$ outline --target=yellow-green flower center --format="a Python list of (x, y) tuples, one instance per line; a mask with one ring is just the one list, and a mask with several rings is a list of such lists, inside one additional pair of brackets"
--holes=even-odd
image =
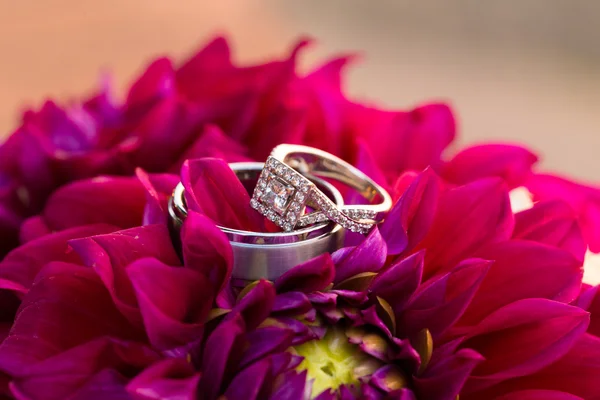
[(373, 371), (373, 358), (363, 353), (357, 345), (349, 343), (348, 338), (342, 329), (336, 328), (329, 328), (323, 339), (310, 341), (294, 348), (299, 355), (304, 357), (303, 362), (296, 368), (300, 371), (306, 370), (309, 379), (313, 379), (312, 394), (313, 398), (326, 390), (336, 390), (342, 385), (357, 384), (359, 378)]

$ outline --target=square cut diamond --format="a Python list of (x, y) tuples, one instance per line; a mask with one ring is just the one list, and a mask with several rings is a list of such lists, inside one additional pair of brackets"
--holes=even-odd
[(270, 176), (264, 190), (261, 198), (262, 202), (270, 207), (280, 215), (284, 214), (295, 192), (295, 188), (280, 178), (274, 176)]

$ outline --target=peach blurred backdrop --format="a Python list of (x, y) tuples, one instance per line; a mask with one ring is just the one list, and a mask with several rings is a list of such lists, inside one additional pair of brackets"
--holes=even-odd
[(405, 0), (235, 0), (202, 1), (175, 0), (0, 0), (0, 137), (9, 134), (18, 122), (19, 114), (26, 106), (39, 106), (48, 95), (65, 102), (93, 89), (102, 71), (111, 71), (118, 94), (153, 56), (169, 54), (180, 60), (216, 33), (226, 33), (233, 43), (237, 59), (248, 63), (285, 53), (296, 38), (306, 33), (318, 41), (304, 56), (303, 65), (309, 67), (333, 53), (359, 51), (364, 58), (348, 72), (347, 85), (350, 94), (389, 107), (406, 107), (429, 100), (446, 100), (452, 103), (459, 117), (461, 140), (465, 144), (485, 140), (519, 141), (537, 149), (543, 156), (544, 167), (590, 181), (600, 182), (600, 53), (600, 2), (584, 0), (509, 0), (489, 2), (474, 0), (409, 1)]
[(51, 96), (64, 100), (90, 90), (98, 82), (99, 71), (112, 71), (117, 89), (122, 89), (152, 56), (168, 53), (180, 59), (216, 33), (227, 33), (235, 47), (237, 58), (242, 61), (255, 61), (284, 53), (300, 34), (309, 34), (318, 40), (305, 56), (305, 65), (311, 65), (332, 53), (358, 51), (365, 56), (348, 74), (348, 89), (351, 94), (392, 107), (406, 107), (431, 99), (445, 99), (453, 104), (459, 117), (462, 142), (470, 142), (494, 139), (524, 142), (543, 153), (545, 166), (589, 180), (599, 180), (600, 160), (597, 156), (600, 136), (600, 2), (584, 0), (510, 0), (490, 2), (471, 0), (408, 1), (400, 0), (232, 0), (206, 1), (169, 0), (0, 0), (0, 136), (8, 134), (18, 121), (19, 112), (26, 106), (39, 106), (44, 97)]

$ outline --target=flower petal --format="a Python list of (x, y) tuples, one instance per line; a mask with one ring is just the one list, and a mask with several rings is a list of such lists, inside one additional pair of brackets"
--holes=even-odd
[(261, 390), (265, 384), (265, 381), (268, 379), (271, 368), (271, 363), (269, 359), (262, 359), (238, 373), (226, 390), (224, 397), (228, 399), (236, 399), (255, 400), (261, 398)]
[(94, 269), (106, 286), (119, 310), (131, 321), (135, 323), (142, 323), (133, 287), (126, 273), (127, 266), (137, 259), (149, 257), (155, 258), (168, 265), (179, 265), (180, 261), (171, 243), (167, 228), (163, 225), (148, 225), (141, 227), (128, 229), (109, 234), (99, 235), (82, 239), (76, 239), (69, 242), (71, 246), (87, 266)]
[(185, 345), (201, 337), (205, 321), (212, 306), (215, 294), (214, 290), (206, 278), (197, 271), (187, 268), (168, 266), (153, 258), (144, 258), (135, 261), (127, 267), (126, 272), (133, 286), (150, 343), (156, 348), (162, 350), (167, 350)]
[(99, 337), (110, 336), (126, 339), (143, 338), (143, 333), (131, 326), (116, 309), (105, 287), (92, 269), (76, 265), (57, 262), (49, 264), (40, 271), (29, 293), (25, 296), (9, 335), (0, 346), (0, 369), (14, 375), (20, 375), (38, 362)]
[(72, 239), (113, 232), (119, 228), (105, 224), (94, 225), (77, 227), (35, 239), (13, 250), (0, 263), (0, 283), (0, 288), (4, 288), (22, 293), (27, 292), (39, 271), (48, 263), (52, 261), (61, 261), (78, 264), (82, 262), (78, 254), (73, 252), (67, 241)]
[(250, 207), (250, 197), (246, 189), (225, 161), (211, 158), (202, 158), (204, 159), (189, 160), (183, 164), (181, 173), (188, 210), (192, 210), (203, 214), (221, 226), (233, 229), (239, 229), (257, 232), (265, 231), (264, 224), (264, 218)]
[(462, 346), (473, 349), (484, 356), (485, 360), (476, 367), (464, 388), (464, 394), (480, 390), (507, 379), (534, 373), (563, 357), (584, 333), (589, 323), (589, 314), (579, 308), (544, 299), (526, 299), (514, 302), (498, 310), (490, 315), (470, 331)]
[(496, 398), (496, 400), (585, 400), (582, 398), (568, 393), (548, 390), (524, 390), (522, 391), (516, 391)]
[(438, 205), (437, 212), (430, 230), (417, 249), (426, 249), (424, 278), (429, 278), (435, 274), (446, 272), (461, 260), (470, 257), (480, 248), (491, 243), (498, 242), (508, 239), (512, 232), (514, 222), (507, 189), (503, 182), (499, 179), (483, 179), (442, 193)]
[(476, 253), (482, 258), (494, 261), (480, 288), (460, 322), (461, 325), (474, 325), (494, 311), (510, 303), (521, 299), (534, 298), (544, 298), (569, 303), (579, 295), (583, 273), (582, 264), (569, 253), (563, 250), (538, 243), (526, 241), (509, 241), (493, 245)]
[(296, 400), (304, 400), (310, 392), (311, 386), (307, 381), (307, 372), (305, 371), (300, 372), (290, 371), (282, 376), (281, 383), (271, 396), (270, 399), (275, 400), (275, 399)]
[(200, 374), (196, 372), (191, 364), (185, 360), (176, 358), (163, 360), (148, 367), (127, 384), (127, 390), (135, 399), (162, 400), (195, 398), (197, 387), (200, 378)]
[(202, 358), (201, 366), (202, 376), (199, 383), (198, 390), (201, 400), (215, 400), (221, 393), (222, 387), (225, 382), (231, 378), (230, 375), (236, 367), (242, 356), (244, 325), (242, 317), (238, 315), (220, 323), (207, 340)]
[(370, 286), (370, 290), (376, 295), (386, 300), (391, 306), (394, 311), (398, 314), (402, 311), (406, 303), (420, 285), (423, 269), (424, 251), (420, 251), (403, 259), (401, 259), (376, 276)]
[(383, 267), (386, 260), (387, 252), (387, 247), (376, 226), (363, 242), (356, 246), (344, 248), (337, 251), (332, 254), (332, 258), (335, 264), (336, 268), (335, 282), (338, 283), (358, 274), (366, 272), (377, 272)]
[(557, 176), (545, 174), (535, 174), (524, 184), (533, 195), (534, 201), (547, 200), (562, 200), (567, 202), (575, 211), (586, 242), (592, 252), (596, 253), (600, 252), (600, 215), (600, 189)]
[(388, 252), (392, 255), (399, 254), (408, 249), (409, 250), (415, 247), (426, 235), (434, 219), (439, 193), (439, 180), (431, 169), (427, 169), (417, 176), (403, 193), (387, 215), (385, 220), (380, 226), (380, 231), (388, 246)]
[(422, 170), (429, 166), (437, 168), (441, 162), (440, 157), (443, 151), (454, 139), (456, 132), (455, 120), (450, 109), (446, 104), (428, 104), (414, 109), (408, 112), (396, 112), (392, 114), (392, 119), (388, 123), (373, 127), (368, 138), (373, 154), (384, 170), (397, 175), (406, 170)]
[(335, 275), (335, 267), (331, 257), (327, 252), (293, 268), (285, 273), (275, 281), (275, 285), (277, 292), (282, 293), (290, 291), (296, 291), (306, 293), (319, 292), (331, 284)]
[(103, 338), (98, 339), (85, 343), (30, 366), (16, 377), (11, 384), (11, 390), (19, 398), (51, 400), (64, 400), (74, 394), (91, 380), (98, 378), (97, 373), (110, 368), (127, 374), (131, 374), (158, 360), (158, 355), (150, 349), (140, 343), (120, 341)]
[(246, 328), (249, 330), (253, 330), (265, 320), (269, 315), (271, 313), (275, 298), (276, 293), (272, 283), (265, 280), (261, 280), (241, 299), (228, 316), (236, 318), (240, 314), (244, 320)]
[(168, 202), (175, 187), (179, 182), (179, 176), (170, 174), (148, 174), (139, 167), (136, 171), (136, 175), (142, 186), (145, 191), (145, 195), (146, 201), (143, 216), (143, 225), (160, 224), (167, 224), (169, 216), (168, 213)]
[(181, 232), (181, 236), (184, 265), (189, 268), (195, 269), (205, 275), (209, 280), (218, 293), (223, 289), (231, 276), (233, 265), (233, 254), (231, 246), (225, 234), (208, 218), (200, 214), (194, 212), (190, 212), (183, 225)]
[(398, 326), (403, 327), (408, 337), (412, 337), (424, 329), (428, 329), (436, 343), (439, 337), (460, 317), (473, 298), (489, 270), (491, 262), (478, 259), (467, 259), (445, 275), (427, 285), (415, 294), (398, 320)]
[(532, 166), (538, 161), (538, 157), (528, 149), (517, 145), (499, 144), (484, 144), (466, 148), (457, 154), (443, 166), (441, 175), (445, 180), (457, 184), (462, 185), (475, 180), (488, 177), (498, 177), (503, 179), (510, 188), (520, 186), (530, 174)]
[(413, 378), (413, 380), (417, 397), (430, 400), (455, 400), (461, 390), (463, 385), (473, 370), (484, 358), (473, 350), (467, 349), (462, 349), (455, 353), (441, 359), (435, 363), (431, 363), (422, 375)]
[(240, 366), (244, 367), (258, 360), (262, 359), (267, 355), (286, 351), (292, 345), (292, 341), (294, 337), (294, 332), (290, 329), (279, 327), (269, 327), (260, 328), (246, 334), (247, 348), (244, 352), (243, 357), (240, 362)]
[(535, 241), (564, 249), (574, 255), (578, 260), (583, 261), (587, 246), (584, 240), (575, 214), (573, 210), (566, 202), (556, 200), (538, 202), (530, 209), (515, 214), (515, 226), (513, 234), (513, 238)]
[(73, 182), (58, 189), (49, 197), (43, 212), (44, 220), (54, 230), (63, 230), (71, 227), (101, 223), (107, 223), (124, 229), (139, 226), (142, 222), (145, 203), (145, 196), (143, 187), (135, 177), (98, 177), (93, 179)]

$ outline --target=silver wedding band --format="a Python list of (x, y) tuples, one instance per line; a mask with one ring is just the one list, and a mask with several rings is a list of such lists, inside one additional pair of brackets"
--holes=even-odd
[[(344, 239), (344, 230), (338, 224), (327, 221), (314, 224), (301, 229), (275, 233), (251, 232), (218, 226), (227, 236), (230, 241), (233, 252), (233, 268), (232, 277), (239, 280), (250, 281), (261, 279), (274, 280), (293, 267), (326, 252), (333, 252), (341, 247)], [(187, 215), (187, 207), (185, 201), (183, 185), (180, 183), (176, 188), (169, 202), (169, 213), (174, 227), (179, 229)], [(242, 182), (255, 181), (260, 174), (264, 167), (264, 163), (233, 163), (228, 164)], [(308, 181), (318, 190), (333, 204), (337, 207), (344, 207), (343, 198), (337, 189), (326, 181), (312, 176)]]

